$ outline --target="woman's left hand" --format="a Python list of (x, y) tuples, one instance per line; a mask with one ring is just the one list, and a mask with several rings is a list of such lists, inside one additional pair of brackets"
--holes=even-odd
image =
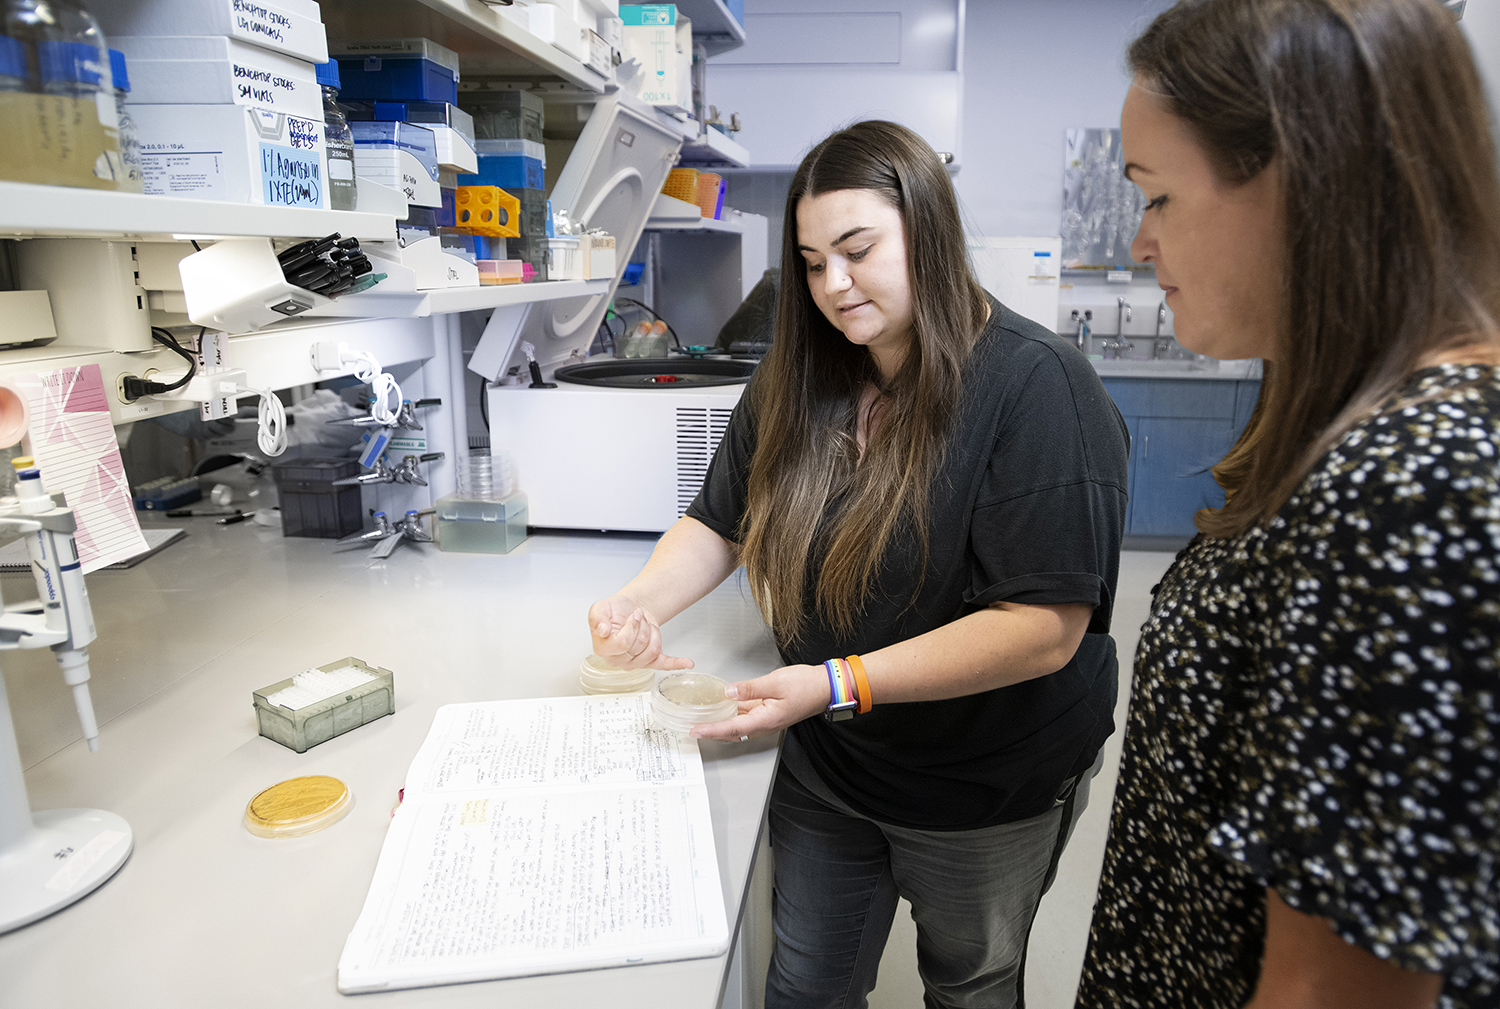
[(778, 731), (827, 709), (830, 693), (827, 673), (822, 666), (796, 665), (780, 668), (762, 677), (730, 685), (725, 693), (738, 701), (739, 715), (728, 720), (696, 726), (691, 733), (692, 737), (741, 742), (742, 737), (753, 738)]

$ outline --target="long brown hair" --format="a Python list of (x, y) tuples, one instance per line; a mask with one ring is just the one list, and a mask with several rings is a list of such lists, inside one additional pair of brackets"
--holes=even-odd
[[(891, 538), (904, 527), (914, 532), (920, 554), (918, 572), (925, 569), (930, 485), (962, 389), (962, 369), (984, 325), (988, 300), (970, 271), (958, 204), (950, 178), (934, 151), (912, 131), (893, 123), (867, 120), (829, 136), (805, 157), (792, 179), (783, 225), (782, 280), (773, 344), (749, 392), (757, 426), (757, 443), (748, 481), (747, 504), (741, 527), (742, 555), (754, 597), (783, 645), (796, 641), (806, 631), (808, 572), (816, 557), (823, 558), (813, 590), (817, 614), (842, 634), (853, 631)], [(813, 301), (798, 240), (796, 211), (800, 199), (851, 189), (872, 190), (902, 214), (913, 315), (912, 344), (896, 374), (885, 383), (867, 349), (851, 343), (829, 323)], [(856, 411), (867, 382), (880, 389), (881, 420), (861, 455), (856, 442)], [(830, 502), (836, 502), (826, 527), (821, 524)]]
[(1223, 182), (1243, 184), (1278, 159), (1285, 226), (1278, 331), (1255, 412), (1238, 442), (1213, 472), (1229, 496), (1224, 508), (1199, 511), (1196, 525), (1209, 536), (1233, 536), (1274, 515), (1310, 469), (1348, 429), (1392, 396), (1428, 354), (1458, 345), (1497, 342), (1496, 320), (1500, 315), (1500, 182), (1482, 85), (1462, 32), (1435, 0), (1184, 0), (1159, 16), (1127, 52), (1130, 71), (1192, 129)]

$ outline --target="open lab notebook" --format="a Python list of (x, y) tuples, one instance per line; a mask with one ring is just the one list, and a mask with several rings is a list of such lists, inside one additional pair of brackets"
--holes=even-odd
[(338, 963), (338, 989), (347, 994), (716, 956), (728, 950), (728, 932), (702, 765), (696, 742), (650, 730), (649, 694), (634, 694), (456, 704), (441, 708), (407, 775), (403, 802), (391, 821), (367, 899)]

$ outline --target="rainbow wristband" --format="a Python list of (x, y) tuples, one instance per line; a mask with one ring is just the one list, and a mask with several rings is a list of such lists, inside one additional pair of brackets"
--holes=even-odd
[(830, 701), (824, 716), (830, 720), (842, 720), (853, 716), (861, 705), (855, 689), (855, 678), (847, 662), (841, 659), (832, 659), (825, 661), (824, 666), (829, 678), (830, 692)]

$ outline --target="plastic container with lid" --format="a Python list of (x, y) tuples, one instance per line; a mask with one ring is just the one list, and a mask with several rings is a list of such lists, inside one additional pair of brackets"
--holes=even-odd
[(322, 91), (324, 112), (330, 208), (336, 210), (356, 210), (357, 187), (355, 170), (354, 137), (345, 116), (337, 102), (340, 87), (339, 66), (337, 60), (315, 65), (315, 77)]
[(579, 685), (583, 693), (590, 695), (632, 693), (644, 691), (652, 688), (656, 673), (653, 669), (622, 670), (612, 666), (596, 654), (590, 654), (580, 665)]
[(0, 0), (0, 75), (0, 180), (117, 190), (123, 170), (109, 56), (98, 23), (86, 11), (67, 0)]
[(725, 696), (726, 681), (710, 674), (695, 672), (681, 672), (667, 675), (658, 680), (652, 689), (651, 702), (653, 722), (657, 728), (685, 736), (694, 726), (721, 721), (734, 717), (738, 712), (738, 702)]

